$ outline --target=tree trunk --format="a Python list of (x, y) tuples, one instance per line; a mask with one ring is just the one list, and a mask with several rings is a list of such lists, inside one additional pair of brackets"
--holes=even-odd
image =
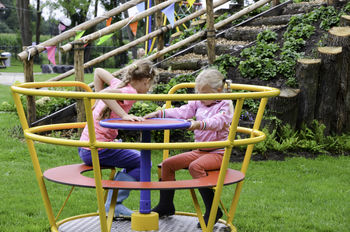
[(208, 58), (209, 64), (213, 64), (215, 60), (215, 30), (214, 25), (213, 0), (206, 0), (207, 12), (207, 19), (206, 17), (207, 25), (207, 42), (208, 54)]
[(299, 96), (300, 90), (298, 89), (284, 88), (286, 89), (281, 89), (280, 94), (278, 97), (273, 98), (269, 99), (269, 108), (276, 116), (278, 118), (284, 123), (282, 124), (287, 124), (287, 123), (293, 128), (297, 127), (296, 126), (298, 115), (298, 108)]
[(40, 33), (41, 17), (41, 13), (42, 13), (40, 9), (40, 0), (37, 0), (37, 15), (36, 30), (36, 44), (37, 46), (40, 42)]
[[(162, 28), (163, 20), (162, 13), (161, 11), (157, 11), (155, 15), (156, 26), (156, 30), (160, 29)], [(163, 33), (158, 36), (157, 51), (161, 51), (164, 47), (164, 33)], [(159, 62), (163, 60), (165, 58), (162, 56), (157, 59), (158, 63)], [(155, 4), (157, 5), (161, 3), (161, 0), (155, 0)]]
[(317, 95), (318, 87), (319, 72), (321, 61), (320, 59), (299, 59), (297, 64), (296, 71), (296, 75), (300, 88), (300, 94), (298, 116), (297, 124), (297, 128), (301, 128), (301, 125), (304, 124), (308, 125), (315, 119), (316, 99)]
[[(29, 125), (36, 121), (36, 112), (35, 97), (33, 96), (29, 96), (28, 94), (27, 99), (27, 120)], [(32, 56), (28, 61), (27, 59), (23, 61), (24, 72), (25, 82), (34, 82), (33, 67), (34, 62)]]
[(344, 27), (349, 26), (350, 26), (350, 15), (342, 15), (340, 19), (340, 26)]
[(17, 0), (17, 14), (20, 27), (22, 43), (22, 46), (31, 46), (32, 44), (32, 39), (31, 20), (31, 12), (29, 9), (29, 0)]
[(329, 42), (330, 46), (337, 46), (342, 47), (341, 62), (339, 69), (340, 73), (340, 91), (337, 97), (339, 102), (340, 119), (345, 122), (337, 126), (339, 132), (341, 131), (341, 127), (348, 132), (350, 131), (350, 71), (350, 27), (335, 27), (329, 30)]
[[(84, 44), (82, 43), (75, 43), (74, 46), (74, 59), (75, 79), (77, 81), (84, 82), (84, 70), (83, 66), (84, 62)], [(86, 121), (85, 115), (84, 111), (85, 112), (84, 104), (82, 100), (77, 100), (77, 122), (82, 122)], [(77, 88), (77, 91), (84, 91), (80, 88)]]
[(339, 104), (338, 95), (340, 91), (341, 58), (342, 48), (340, 47), (319, 47), (318, 50), (320, 52), (321, 62), (320, 75), (319, 79), (319, 83), (316, 106), (319, 106), (316, 110), (316, 119), (318, 120), (326, 126), (325, 131), (326, 136), (333, 131), (338, 133), (338, 124), (342, 124), (343, 120), (341, 117), (342, 113), (338, 112), (339, 108)]

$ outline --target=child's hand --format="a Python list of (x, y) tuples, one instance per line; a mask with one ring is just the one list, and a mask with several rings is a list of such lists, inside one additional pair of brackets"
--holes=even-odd
[(190, 130), (192, 131), (200, 128), (200, 122), (196, 121), (195, 121), (192, 119), (188, 119), (189, 122), (191, 122), (191, 126), (187, 129)]
[(150, 113), (142, 117), (145, 119), (158, 117), (157, 116), (159, 115), (159, 112), (157, 111)]
[(122, 117), (123, 120), (132, 121), (144, 121), (144, 118), (140, 117), (130, 114), (127, 114)]

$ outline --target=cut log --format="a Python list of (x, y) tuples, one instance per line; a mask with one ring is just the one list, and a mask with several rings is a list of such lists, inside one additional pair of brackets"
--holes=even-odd
[(350, 26), (350, 15), (342, 15), (340, 19), (340, 26), (346, 27), (344, 26)]
[(275, 114), (277, 118), (278, 118), (284, 123), (282, 124), (287, 124), (287, 123), (293, 128), (297, 127), (296, 126), (297, 119), (298, 115), (298, 106), (300, 89), (285, 88), (280, 90), (280, 95), (277, 97), (269, 99), (269, 103), (268, 104), (269, 110)]
[[(339, 102), (339, 110), (343, 111), (339, 117), (345, 117), (344, 122), (350, 122), (350, 27), (335, 27), (329, 30), (329, 34), (330, 34), (329, 38), (329, 42), (330, 46), (338, 47), (342, 47), (341, 62), (340, 68), (341, 72), (340, 77), (340, 91), (337, 97)], [(344, 125), (345, 131), (350, 132), (350, 123), (347, 123)], [(342, 125), (337, 125), (339, 129)]]
[(296, 77), (297, 77), (300, 89), (300, 94), (298, 110), (297, 128), (301, 128), (301, 125), (304, 124), (309, 125), (315, 118), (315, 114), (316, 100), (318, 87), (319, 71), (321, 60), (319, 59), (299, 59), (297, 63), (296, 72)]
[(316, 106), (316, 113), (315, 118), (326, 126), (325, 131), (324, 131), (327, 136), (330, 132), (334, 132), (339, 133), (337, 124), (341, 124), (345, 123), (341, 116), (339, 116), (343, 113), (338, 112), (338, 107), (339, 101), (337, 97), (340, 91), (341, 59), (342, 47), (319, 47), (318, 50), (320, 54), (321, 60), (321, 64)]

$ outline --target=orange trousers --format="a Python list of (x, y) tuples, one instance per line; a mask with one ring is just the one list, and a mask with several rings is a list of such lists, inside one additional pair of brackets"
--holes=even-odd
[(182, 169), (187, 168), (194, 179), (207, 176), (206, 170), (207, 171), (220, 169), (221, 163), (222, 162), (223, 154), (217, 153), (211, 153), (206, 151), (195, 150), (183, 153), (168, 158), (162, 162), (161, 177), (163, 181), (171, 181), (175, 180), (175, 171)]

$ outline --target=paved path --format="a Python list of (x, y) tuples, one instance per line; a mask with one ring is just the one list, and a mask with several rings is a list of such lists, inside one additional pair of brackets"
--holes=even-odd
[(23, 82), (24, 82), (24, 73), (16, 73), (0, 72), (0, 84), (5, 85), (11, 85), (15, 83), (16, 81)]

